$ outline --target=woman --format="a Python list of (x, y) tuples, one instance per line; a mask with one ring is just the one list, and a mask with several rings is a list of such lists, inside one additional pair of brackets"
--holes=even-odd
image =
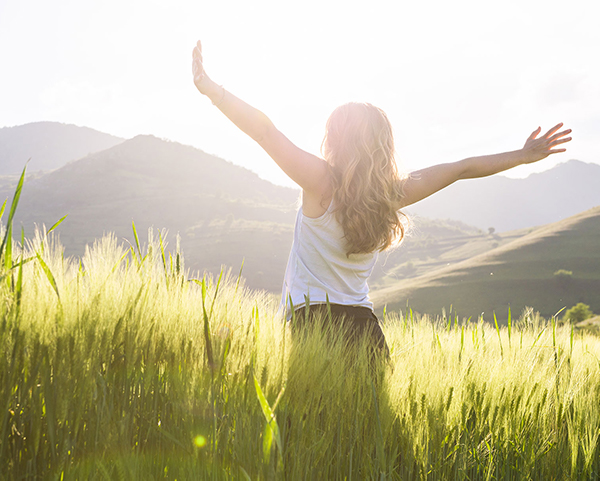
[(534, 130), (520, 150), (492, 155), (468, 158), (457, 162), (437, 165), (400, 177), (396, 169), (392, 129), (384, 112), (369, 104), (350, 103), (337, 108), (329, 118), (322, 148), (323, 159), (307, 153), (288, 140), (265, 115), (236, 97), (210, 79), (204, 71), (201, 42), (193, 49), (193, 72), (195, 86), (239, 128), (257, 142), (290, 178), (302, 188), (302, 204), (298, 213), (292, 249), (286, 270), (282, 300), (287, 308), (287, 317), (305, 321), (316, 313), (320, 316), (326, 314), (337, 324), (342, 318), (351, 340), (367, 335), (378, 348), (387, 351), (383, 334), (369, 300), (367, 280), (374, 266), (378, 252), (398, 243), (404, 235), (403, 215), (399, 210), (425, 198), (458, 180), (488, 176), (524, 164), (535, 162), (565, 149), (556, 147), (571, 140), (570, 130), (559, 131), (563, 124), (558, 124), (539, 139), (541, 128)]

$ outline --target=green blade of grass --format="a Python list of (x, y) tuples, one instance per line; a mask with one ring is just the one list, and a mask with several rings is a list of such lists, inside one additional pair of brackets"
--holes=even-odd
[(7, 200), (9, 199), (5, 199), (5, 200), (1, 208), (0, 209), (0, 219), (1, 219), (4, 213), (6, 205), (7, 205)]
[(126, 257), (128, 256), (129, 252), (130, 251), (126, 251), (112, 268), (111, 273), (114, 273), (121, 264)]
[(239, 465), (239, 469), (245, 481), (251, 481), (251, 479), (247, 472), (240, 466)]
[(265, 444), (263, 444), (263, 453), (265, 457), (265, 462), (267, 462), (270, 457), (270, 452), (272, 443), (272, 439), (274, 439), (278, 449), (279, 460), (282, 464), (282, 445), (279, 427), (276, 420), (274, 413), (264, 395), (257, 379), (254, 374), (254, 382), (257, 395), (262, 411), (267, 423), (265, 429), (265, 436), (269, 430), (272, 437), (267, 450)]
[(204, 277), (201, 282), (194, 278), (194, 282), (200, 285), (202, 290), (202, 297), (201, 295), (202, 303), (203, 314), (204, 328), (204, 333), (206, 348), (206, 353), (208, 365), (212, 372), (215, 366), (214, 361), (212, 346), (211, 335), (210, 331), (209, 318), (208, 314), (206, 310), (206, 282)]
[(129, 248), (127, 252), (131, 254), (132, 259), (135, 263), (138, 268), (140, 265), (137, 255), (133, 246), (127, 239), (123, 239), (129, 246)]
[[(21, 256), (21, 262), (18, 263), (19, 267), (15, 292), (16, 305), (17, 309), (17, 317), (20, 310), (22, 293), (23, 275), (23, 266), (22, 253)], [(24, 240), (24, 230), (22, 227), (21, 232), (21, 245), (23, 246), (25, 241)]]
[(495, 312), (493, 312), (493, 316), (494, 320), (495, 328), (498, 336), (501, 353), (502, 358), (503, 356), (503, 349), (500, 332), (498, 322), (497, 323), (497, 318)]
[(162, 232), (159, 232), (159, 244), (161, 252), (161, 257), (165, 275), (165, 278), (168, 285), (169, 280), (168, 277), (168, 268), (165, 255), (165, 248), (163, 240)]
[(4, 251), (4, 266), (6, 271), (10, 271), (13, 266), (12, 263), (12, 223), (8, 225), (8, 226), (5, 238)]
[(60, 302), (60, 296), (56, 281), (51, 271), (39, 253), (37, 253), (37, 258), (42, 268), (52, 287), (56, 293), (59, 300)]
[(47, 232), (47, 234), (48, 234), (54, 230), (56, 228), (65, 220), (68, 215), (68, 214), (62, 217), (54, 224), (53, 224)]
[(209, 316), (212, 318), (213, 311), (218, 292), (220, 287), (223, 276), (223, 269), (222, 267), (220, 273), (216, 286), (215, 291), (212, 302)]
[(33, 256), (31, 257), (30, 257), (23, 259), (17, 263), (12, 266), (12, 269), (15, 269), (32, 261), (38, 258), (36, 257), (38, 256)]
[(331, 310), (331, 307), (329, 299), (328, 294), (326, 294), (326, 298), (327, 314), (328, 317), (327, 318), (329, 323), (331, 323), (333, 322), (333, 318)]
[(546, 329), (546, 327), (544, 327), (540, 332), (536, 338), (533, 344), (532, 343), (532, 347), (534, 347), (545, 331)]
[(228, 336), (225, 341), (222, 351), (221, 361), (219, 373), (219, 381), (223, 380), (225, 378), (226, 374), (226, 364), (227, 358), (229, 354), (231, 345), (231, 340), (229, 336)]
[(508, 328), (509, 346), (510, 348), (512, 329), (512, 328), (511, 309), (509, 305), (508, 312), (508, 319), (507, 324)]
[[(11, 206), (7, 223), (7, 230), (1, 245), (0, 246), (0, 256), (1, 258), (5, 248), (8, 241), (9, 232), (12, 233), (12, 224), (21, 193), (24, 182), (28, 160), (24, 168), (19, 181), (16, 188)], [(2, 210), (4, 212), (4, 206)]]
[(234, 294), (237, 294), (237, 292), (240, 282), (242, 275), (243, 268), (244, 266), (245, 258), (243, 258), (242, 261), (236, 283), (235, 290)]
[(140, 246), (140, 244), (136, 228), (134, 223), (132, 220), (132, 226), (134, 237), (140, 260), (142, 259), (142, 254)]
[(376, 456), (379, 463), (379, 467), (381, 471), (382, 479), (385, 469), (386, 465), (384, 445), (383, 434), (380, 416), (379, 411), (379, 407), (375, 387), (373, 382), (371, 379), (371, 388), (376, 417), (377, 434), (376, 439)]
[(263, 460), (265, 464), (269, 464), (271, 455), (272, 444), (273, 440), (273, 431), (269, 423), (265, 423), (263, 434)]

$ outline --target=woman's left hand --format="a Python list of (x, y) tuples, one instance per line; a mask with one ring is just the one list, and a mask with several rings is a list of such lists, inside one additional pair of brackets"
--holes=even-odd
[(559, 123), (548, 131), (546, 134), (539, 138), (537, 138), (541, 131), (541, 127), (538, 127), (528, 138), (522, 150), (524, 157), (524, 163), (532, 163), (545, 158), (552, 154), (566, 152), (566, 148), (554, 148), (559, 145), (571, 141), (572, 137), (564, 137), (570, 133), (572, 129), (569, 129), (556, 133), (563, 125), (563, 123)]

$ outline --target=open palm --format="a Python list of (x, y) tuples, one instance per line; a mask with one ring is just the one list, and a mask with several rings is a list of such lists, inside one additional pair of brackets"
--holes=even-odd
[(572, 131), (569, 129), (556, 133), (563, 125), (563, 123), (559, 123), (542, 136), (538, 138), (542, 127), (538, 127), (527, 139), (523, 148), (523, 152), (526, 159), (524, 163), (532, 163), (545, 158), (552, 154), (557, 153), (565, 152), (566, 148), (554, 148), (559, 145), (571, 141), (571, 137), (564, 137)]

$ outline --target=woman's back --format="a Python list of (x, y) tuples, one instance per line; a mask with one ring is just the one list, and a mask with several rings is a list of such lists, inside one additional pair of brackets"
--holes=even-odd
[(369, 289), (367, 282), (377, 258), (377, 252), (347, 255), (347, 245), (343, 228), (334, 214), (335, 208), (333, 200), (324, 214), (317, 218), (306, 217), (300, 207), (297, 216), (293, 243), (285, 275), (282, 294), (282, 306), (285, 305), (288, 318), (291, 313), (290, 309), (302, 307), (307, 301), (311, 304), (330, 303), (373, 308), (368, 296)]

